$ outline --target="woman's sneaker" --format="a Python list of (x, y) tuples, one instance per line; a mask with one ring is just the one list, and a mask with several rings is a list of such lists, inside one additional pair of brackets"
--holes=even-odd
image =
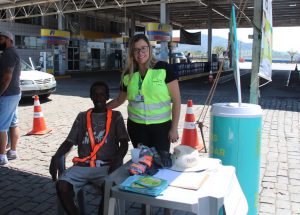
[(5, 156), (1, 158), (0, 161), (0, 166), (2, 166), (8, 164), (8, 160), (6, 156)]
[(8, 150), (6, 155), (7, 155), (8, 160), (13, 160), (18, 158), (17, 152), (13, 152), (10, 150)]

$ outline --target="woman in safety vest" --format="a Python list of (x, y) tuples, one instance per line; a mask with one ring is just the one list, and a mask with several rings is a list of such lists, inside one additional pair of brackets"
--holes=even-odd
[(107, 104), (109, 108), (115, 108), (123, 104), (126, 99), (128, 99), (128, 117), (127, 126), (128, 132), (134, 147), (136, 147), (140, 144), (156, 148), (158, 152), (169, 152), (170, 144), (175, 142), (179, 139), (178, 132), (178, 124), (180, 113), (180, 109), (181, 103), (179, 87), (177, 77), (174, 72), (172, 66), (165, 62), (157, 61), (153, 58), (151, 46), (147, 37), (142, 34), (136, 34), (131, 40), (129, 47), (128, 60), (128, 64), (122, 75), (122, 81), (118, 97)]

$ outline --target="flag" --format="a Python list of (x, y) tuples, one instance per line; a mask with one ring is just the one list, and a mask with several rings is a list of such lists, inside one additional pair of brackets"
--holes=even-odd
[(261, 55), (260, 59), (259, 76), (270, 81), (272, 80), (272, 28), (272, 0), (266, 0), (264, 1), (263, 2), (263, 8), (262, 25), (262, 29), (261, 50)]
[(180, 43), (183, 44), (197, 45), (201, 45), (201, 32), (198, 32), (192, 33), (185, 31), (182, 27), (180, 30)]
[(230, 43), (232, 54), (232, 63), (233, 71), (235, 79), (237, 89), (238, 93), (238, 101), (240, 105), (242, 101), (241, 96), (240, 78), (239, 61), (238, 57), (239, 55), (238, 50), (237, 31), (236, 23), (235, 8), (233, 4), (232, 7), (230, 21)]

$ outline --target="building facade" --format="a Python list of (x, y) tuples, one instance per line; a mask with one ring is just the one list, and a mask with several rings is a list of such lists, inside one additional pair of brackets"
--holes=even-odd
[[(63, 15), (38, 17), (19, 20), (12, 22), (0, 22), (0, 30), (7, 30), (12, 32), (15, 37), (15, 45), (22, 59), (28, 62), (30, 57), (36, 66), (40, 66), (42, 70), (57, 75), (61, 75), (76, 71), (81, 72), (103, 70), (111, 71), (112, 70), (119, 70), (123, 68), (125, 63), (126, 48), (123, 42), (125, 33), (125, 25), (122, 18), (111, 17), (102, 15), (96, 11), (86, 12), (88, 13), (65, 14)], [(131, 32), (128, 28), (127, 32)]]

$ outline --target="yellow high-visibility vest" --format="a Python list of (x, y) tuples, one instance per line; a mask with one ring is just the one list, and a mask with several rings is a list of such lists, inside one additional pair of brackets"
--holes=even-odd
[(166, 122), (171, 120), (172, 111), (171, 110), (171, 98), (168, 89), (166, 82), (165, 84), (166, 74), (166, 69), (148, 69), (147, 73), (143, 80), (142, 80), (139, 72), (134, 72), (130, 80), (128, 74), (124, 76), (123, 80), (123, 84), (127, 87), (128, 107), (128, 118), (133, 121), (137, 123), (144, 124), (156, 124)]

